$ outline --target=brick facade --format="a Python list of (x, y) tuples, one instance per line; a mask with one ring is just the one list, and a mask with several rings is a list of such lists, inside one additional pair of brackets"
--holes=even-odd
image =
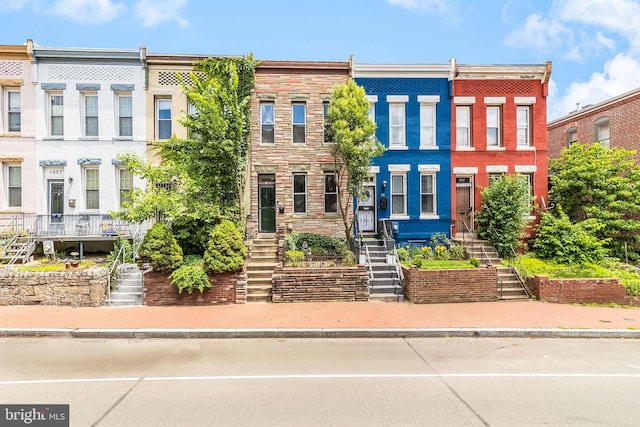
[[(549, 159), (559, 158), (562, 150), (568, 146), (568, 134), (570, 130), (575, 129), (577, 142), (585, 144), (594, 143), (596, 138), (596, 121), (607, 118), (609, 119), (610, 140), (610, 147), (617, 147), (629, 150), (640, 150), (640, 144), (640, 103), (640, 88), (592, 106), (588, 106), (562, 117), (549, 122), (547, 127), (549, 146)], [(640, 152), (636, 156), (636, 161), (640, 161)]]
[(410, 268), (403, 266), (403, 271), (405, 279), (405, 295), (410, 302), (419, 304), (432, 303), (448, 303), (494, 301), (498, 300), (497, 290), (498, 286), (498, 276), (496, 268), (491, 266), (469, 269), (426, 270), (415, 267)]
[(614, 303), (628, 305), (640, 305), (640, 298), (627, 296), (625, 288), (618, 279), (612, 278), (586, 278), (564, 279), (549, 279), (547, 276), (537, 275), (528, 279), (528, 285), (536, 299), (548, 302), (568, 304), (586, 304), (590, 303), (601, 304)]
[[(154, 272), (144, 274), (145, 295), (144, 300), (145, 305), (154, 306), (181, 305), (210, 305), (229, 304), (238, 302), (242, 303), (246, 301), (246, 292), (237, 292), (238, 286), (242, 287), (245, 283), (243, 274), (232, 273), (212, 275), (209, 278), (212, 288), (205, 289), (203, 293), (197, 290), (193, 290), (192, 294), (188, 294), (186, 290), (180, 294), (177, 287), (173, 285), (166, 274)], [(239, 295), (240, 300), (236, 300)]]
[(352, 267), (312, 268), (290, 268), (280, 267), (276, 268), (272, 277), (273, 284), (272, 293), (272, 302), (312, 302), (335, 301), (368, 301), (369, 294), (368, 289), (368, 274), (363, 265)]

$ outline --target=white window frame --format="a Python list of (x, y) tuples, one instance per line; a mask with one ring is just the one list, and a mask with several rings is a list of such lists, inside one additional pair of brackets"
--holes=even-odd
[[(133, 138), (133, 97), (131, 92), (116, 92), (117, 126), (117, 133), (120, 138)], [(122, 110), (121, 101), (122, 100), (126, 99), (127, 97), (130, 101), (130, 108), (129, 115), (125, 115)], [(127, 119), (130, 120), (130, 127), (129, 125), (130, 133), (128, 135), (122, 132), (123, 128), (123, 119)]]
[[(532, 110), (531, 106), (527, 105), (517, 105), (516, 108), (517, 141), (517, 148), (526, 148), (531, 147), (531, 114)], [(524, 112), (524, 121), (522, 116)]]
[[(595, 132), (595, 141), (600, 144), (607, 148), (610, 148), (611, 130), (611, 125), (609, 117), (602, 117), (596, 120), (594, 128)], [(605, 128), (606, 128), (606, 138), (601, 138), (605, 135), (602, 135)]]
[[(472, 138), (472, 105), (456, 105), (456, 150), (469, 150), (473, 149)], [(465, 135), (466, 140), (464, 144), (461, 144), (460, 134)], [(462, 122), (462, 118), (466, 119), (466, 122)], [(466, 114), (461, 114), (462, 111)]]
[(439, 96), (418, 96), (418, 100), (420, 104), (420, 149), (437, 149), (437, 104), (439, 101)]
[[(502, 107), (499, 105), (487, 105), (486, 110), (486, 139), (487, 149), (498, 149), (502, 147), (501, 127), (502, 121)], [(494, 130), (495, 134), (495, 141), (493, 141), (493, 137), (490, 134), (490, 130)], [(490, 112), (495, 112), (495, 123), (490, 123), (494, 117)]]
[[(47, 125), (48, 135), (52, 137), (64, 137), (64, 95), (62, 91), (48, 91), (47, 94)], [(60, 118), (60, 128), (59, 132), (53, 124), (55, 118)], [(54, 112), (58, 113), (57, 108), (54, 109), (54, 105), (53, 102), (58, 100), (59, 99), (60, 103), (55, 105), (56, 107), (60, 107), (60, 114), (54, 114)]]
[(389, 95), (387, 99), (389, 111), (389, 149), (407, 149), (406, 132), (406, 104), (408, 101), (408, 96), (400, 95)]
[[(6, 112), (5, 116), (6, 124), (6, 133), (21, 133), (21, 127), (22, 123), (21, 106), (22, 98), (20, 88), (13, 87), (5, 88), (5, 100)], [(11, 129), (11, 117), (18, 115), (17, 125), (17, 129)], [(12, 95), (16, 94), (18, 95), (18, 105), (16, 108), (11, 101)]]
[[(260, 101), (260, 143), (267, 144), (275, 144), (275, 117), (276, 113), (275, 108), (275, 102), (271, 101)], [(265, 126), (271, 126), (272, 128), (271, 132), (273, 135), (273, 141), (264, 141)], [(270, 106), (273, 113), (270, 121), (265, 118), (264, 109), (265, 106)]]
[[(98, 167), (84, 167), (83, 170), (83, 182), (85, 198), (85, 209), (94, 211), (99, 210), (100, 206), (100, 172)], [(90, 182), (90, 176), (95, 172), (97, 175), (97, 184), (94, 188), (93, 182)], [(95, 191), (96, 197), (96, 205), (90, 204), (90, 198), (92, 202), (95, 197), (89, 197), (93, 195)]]
[(570, 146), (578, 141), (578, 131), (576, 127), (572, 127), (568, 129), (567, 134), (567, 147), (571, 147)]
[[(306, 214), (308, 206), (307, 205), (307, 192), (308, 188), (307, 175), (306, 173), (300, 173), (294, 172), (292, 178), (292, 184), (293, 206), (293, 214)], [(296, 177), (303, 177), (304, 181), (304, 191), (302, 192), (296, 191)], [(296, 199), (302, 197), (304, 201), (304, 211), (296, 211)]]
[[(420, 173), (420, 218), (425, 219), (438, 218), (437, 209), (437, 176), (435, 172), (427, 172), (425, 171)], [(430, 177), (431, 179), (431, 184), (432, 188), (430, 193), (424, 187), (424, 183), (423, 178)], [(424, 200), (425, 197), (431, 197), (431, 210), (427, 209), (426, 211), (424, 208), (425, 205)]]
[[(6, 192), (7, 198), (6, 202), (8, 208), (18, 208), (22, 207), (22, 164), (7, 164), (5, 168), (6, 180)], [(14, 169), (19, 169), (19, 183), (12, 183), (11, 178), (11, 171)], [(18, 190), (19, 202), (18, 204), (12, 204), (12, 190)]]
[[(134, 179), (133, 173), (127, 168), (119, 167), (117, 169), (118, 185), (118, 189), (119, 207), (123, 208), (123, 202), (130, 202), (132, 199), (132, 195), (134, 187), (133, 183)], [(123, 177), (127, 179), (126, 180), (122, 178), (124, 173), (128, 173), (130, 177)], [(130, 182), (130, 187), (123, 185)]]
[[(333, 214), (338, 212), (338, 202), (337, 181), (337, 177), (335, 172), (325, 172), (323, 177), (324, 197), (324, 212)], [(327, 198), (330, 196), (335, 197), (335, 210), (327, 210)], [(332, 176), (334, 177), (334, 187), (335, 187), (333, 191), (328, 191), (327, 183), (327, 179)]]
[[(292, 131), (292, 143), (297, 144), (306, 144), (307, 138), (306, 139), (307, 127), (306, 123), (307, 115), (307, 107), (306, 102), (292, 102), (291, 105)], [(303, 122), (296, 121), (295, 117), (296, 115), (295, 113), (297, 108), (303, 108)], [(296, 128), (302, 128), (303, 132), (302, 131), (303, 139), (301, 140), (295, 140)]]
[[(84, 137), (99, 137), (99, 100), (98, 93), (94, 91), (86, 92), (81, 92), (81, 100), (82, 122), (82, 133)], [(87, 104), (89, 100), (95, 98), (95, 113), (96, 114), (88, 115), (93, 112), (88, 111)], [(90, 119), (95, 122), (95, 134), (90, 134), (89, 129), (88, 122)]]
[[(166, 140), (170, 139), (173, 134), (173, 122), (172, 124), (173, 116), (172, 108), (173, 104), (171, 97), (156, 97), (155, 104), (155, 110), (156, 108), (155, 117), (155, 124), (157, 139), (160, 140)], [(169, 102), (169, 118), (161, 118), (160, 115), (161, 110), (160, 105)], [(161, 123), (165, 123), (165, 122), (169, 124), (169, 134), (166, 138), (161, 136)], [(166, 111), (167, 109), (163, 107), (162, 111)]]

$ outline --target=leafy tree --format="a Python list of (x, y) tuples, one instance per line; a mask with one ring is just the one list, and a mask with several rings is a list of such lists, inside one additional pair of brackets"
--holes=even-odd
[(573, 144), (563, 151), (559, 159), (555, 159), (550, 162), (551, 179), (550, 200), (563, 206), (568, 217), (574, 222), (594, 219), (604, 224), (595, 231), (595, 235), (602, 240), (609, 239), (607, 245), (616, 257), (623, 258), (625, 254), (625, 243), (629, 243), (637, 251), (640, 246), (640, 168), (634, 161), (635, 152), (619, 148), (608, 149), (600, 144), (585, 145), (581, 144)]
[(183, 253), (171, 231), (163, 222), (157, 222), (145, 235), (139, 249), (140, 262), (148, 262), (154, 271), (168, 273), (180, 267), (183, 262)]
[(247, 256), (247, 250), (241, 235), (238, 231), (234, 223), (228, 220), (223, 220), (220, 224), (215, 227), (212, 232), (203, 258), (205, 269), (209, 272), (215, 273), (232, 272), (242, 270)]
[(558, 204), (555, 214), (549, 211), (543, 211), (540, 222), (536, 227), (536, 238), (532, 244), (537, 256), (559, 263), (572, 264), (601, 263), (608, 255), (609, 251), (604, 246), (607, 241), (603, 241), (593, 235), (604, 225), (593, 218), (573, 224)]
[(532, 201), (527, 183), (521, 175), (504, 175), (482, 191), (482, 207), (477, 213), (476, 220), (479, 231), (479, 236), (493, 244), (501, 257), (511, 256), (511, 251), (519, 246), (521, 238), (525, 236), (525, 230), (528, 223), (527, 213), (531, 208)]
[(334, 87), (330, 101), (327, 116), (327, 121), (333, 132), (333, 143), (331, 153), (333, 157), (336, 174), (336, 184), (339, 214), (343, 222), (346, 240), (351, 242), (354, 219), (352, 212), (351, 203), (354, 198), (363, 200), (366, 196), (361, 185), (368, 177), (372, 158), (380, 156), (384, 153), (384, 147), (375, 138), (376, 125), (369, 117), (369, 103), (365, 96), (365, 91), (352, 80), (347, 83)]

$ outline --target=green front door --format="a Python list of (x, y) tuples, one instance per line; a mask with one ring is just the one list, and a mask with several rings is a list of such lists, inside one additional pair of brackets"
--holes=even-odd
[(259, 232), (266, 233), (271, 233), (275, 232), (276, 214), (275, 206), (276, 202), (275, 193), (275, 175), (259, 175), (258, 180), (259, 202)]

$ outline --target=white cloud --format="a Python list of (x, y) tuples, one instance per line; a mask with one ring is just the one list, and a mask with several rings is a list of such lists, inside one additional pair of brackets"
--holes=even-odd
[(11, 10), (23, 8), (28, 2), (28, 0), (0, 0), (0, 11), (3, 10)]
[(563, 39), (572, 38), (572, 33), (561, 22), (553, 20), (545, 20), (538, 14), (533, 14), (528, 16), (525, 23), (522, 27), (508, 35), (504, 42), (508, 46), (532, 47), (537, 50), (544, 53), (557, 49), (561, 44)]
[(188, 0), (141, 0), (136, 3), (135, 10), (136, 16), (142, 20), (142, 25), (148, 27), (156, 26), (166, 21), (175, 21), (176, 24), (181, 27), (188, 27), (188, 21), (179, 14), (181, 10), (186, 4)]
[(442, 14), (446, 13), (450, 10), (452, 1), (447, 0), (386, 0), (392, 5), (396, 5), (410, 9), (421, 10), (426, 12), (433, 13), (433, 12)]
[(120, 3), (116, 3), (111, 0), (57, 0), (49, 11), (50, 13), (61, 16), (76, 22), (90, 24), (101, 23), (110, 21), (116, 18), (120, 12), (124, 10), (124, 6)]

